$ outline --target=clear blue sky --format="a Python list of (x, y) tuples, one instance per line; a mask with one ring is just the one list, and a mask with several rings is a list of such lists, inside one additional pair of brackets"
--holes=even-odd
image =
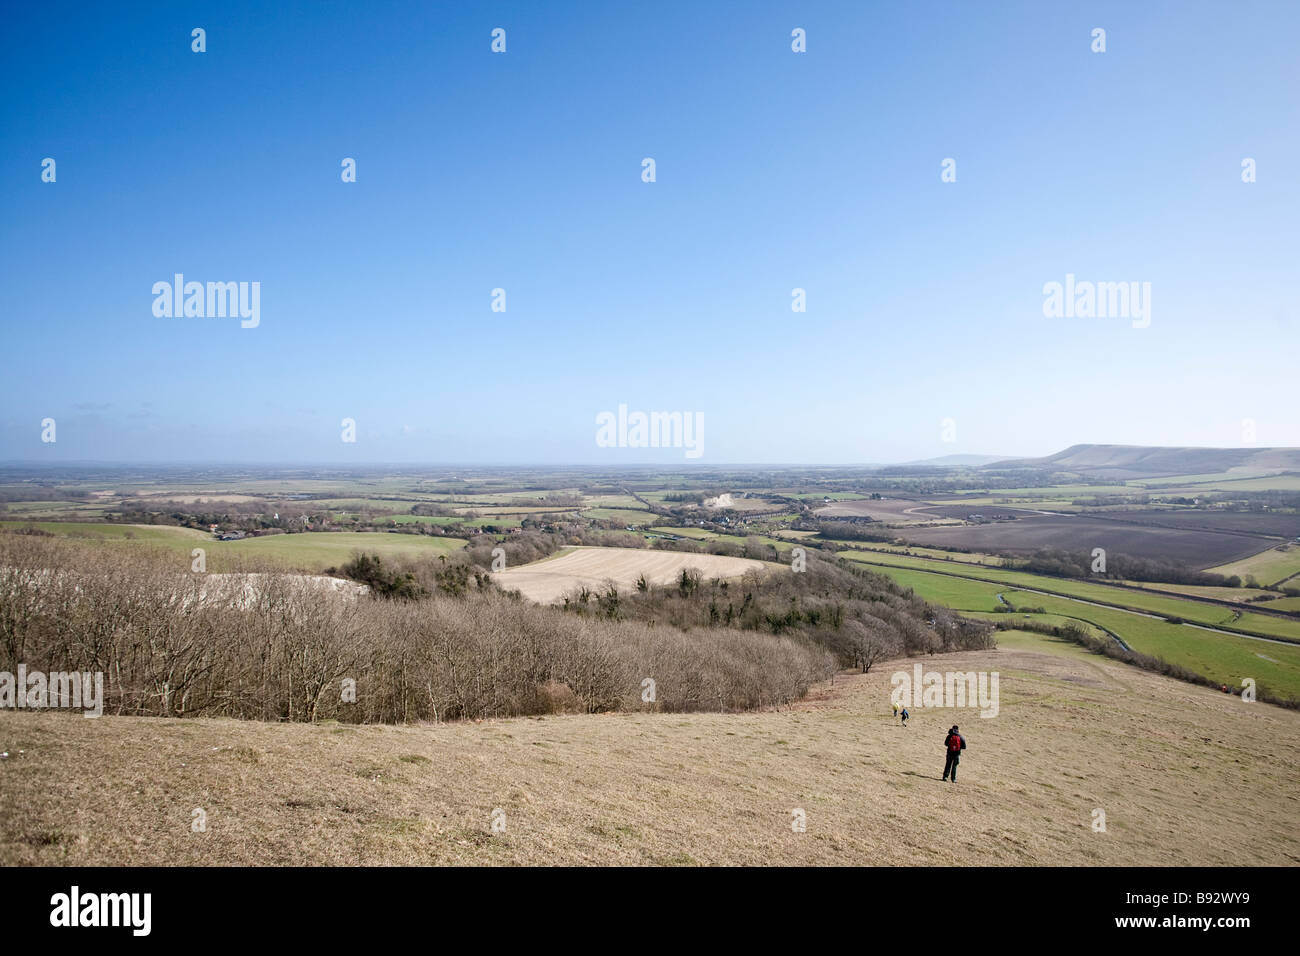
[[(595, 415), (618, 407), (702, 414), (704, 464), (897, 461), (961, 453), (1044, 454), (1076, 442), (1239, 445), (1249, 417), (1260, 445), (1300, 445), (1296, 382), (1300, 335), (1300, 3), (440, 3), (225, 3), (148, 5), (10, 5), (0, 32), (0, 258), (4, 271), (0, 326), (0, 459), (296, 462), (683, 463), (682, 451), (597, 448)], [(155, 318), (151, 285), (179, 271), (191, 280), (261, 282), (261, 326), (251, 330), (228, 318)], [(1042, 285), (1073, 273), (1081, 280), (1151, 282), (1151, 327), (1115, 318), (1044, 318)], [(191, 28), (207, 29), (207, 53), (191, 53)], [(342, 158), (357, 159), (358, 182), (340, 182)], [(490, 52), (492, 28), (507, 29), (507, 53)], [(939, 181), (943, 158), (957, 159), (957, 183)], [(340, 442), (342, 418), (357, 420), (357, 443)], [(807, 313), (790, 311), (793, 287), (807, 289)], [(57, 160), (57, 183), (41, 183), (42, 158)], [(57, 443), (39, 441), (44, 417), (57, 420)], [(790, 51), (792, 28), (807, 30), (807, 53)], [(642, 157), (657, 160), (657, 182), (641, 182)], [(1257, 160), (1257, 183), (1241, 182), (1242, 158)], [(1092, 28), (1106, 28), (1107, 52), (1090, 51)], [(495, 287), (507, 290), (507, 312), (489, 309)], [(943, 418), (955, 420), (956, 442), (941, 441)]]

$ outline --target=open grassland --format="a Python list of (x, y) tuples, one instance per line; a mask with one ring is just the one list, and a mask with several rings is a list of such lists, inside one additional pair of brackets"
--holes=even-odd
[(1300, 546), (1293, 544), (1270, 548), (1234, 562), (1209, 569), (1212, 573), (1230, 576), (1236, 575), (1244, 579), (1252, 575), (1261, 585), (1275, 585), (1287, 579), (1300, 574)]
[(102, 503), (81, 503), (69, 501), (17, 501), (5, 503), (4, 511), (0, 512), (6, 519), (29, 518), (33, 519), (54, 518), (100, 518), (106, 511)]
[(923, 599), (962, 611), (976, 611), (995, 612), (1000, 603), (996, 595), (1003, 589), (996, 585), (953, 576), (893, 567), (874, 567), (869, 570), (883, 574), (903, 586), (912, 588)]
[(357, 513), (372, 512), (383, 514), (408, 514), (413, 506), (423, 499), (412, 497), (400, 499), (389, 499), (377, 497), (367, 498), (328, 498), (300, 500), (292, 503), (308, 512), (314, 513), (323, 511)]
[(219, 548), (216, 553), (264, 560), (273, 564), (309, 570), (317, 570), (345, 563), (357, 551), (376, 553), (385, 558), (418, 557), (450, 553), (463, 547), (467, 540), (459, 538), (373, 532), (321, 532), (289, 535), (276, 535), (231, 542), (216, 542), (225, 550)]
[(1261, 589), (1241, 587), (1237, 588), (1217, 586), (1187, 585), (1160, 582), (1122, 581), (1125, 586), (1176, 594), (1184, 594), (1190, 596), (1244, 604), (1261, 598), (1267, 600), (1277, 593)]
[[(1091, 636), (1101, 639), (1107, 638), (1108, 634), (1105, 630), (1090, 622), (1080, 618), (1056, 614), (1018, 612), (1014, 614), (969, 611), (963, 612), (963, 616), (1005, 625), (1011, 623), (1018, 626), (1020, 622), (1051, 627), (1063, 627), (1071, 625), (1080, 629)], [(997, 636), (998, 646), (1008, 646), (1014, 637), (1015, 641), (1011, 646), (1033, 643), (1035, 639), (1059, 641), (1063, 646), (1073, 647), (1083, 656), (1092, 657), (1091, 652), (1063, 638), (1054, 638), (1029, 631), (1000, 631)]]
[(642, 574), (650, 584), (671, 584), (686, 568), (698, 569), (706, 579), (738, 577), (749, 571), (760, 571), (778, 566), (754, 560), (722, 556), (639, 549), (577, 547), (561, 556), (493, 573), (493, 581), (505, 590), (519, 590), (525, 597), (540, 603), (554, 603), (574, 589), (585, 586), (593, 590), (602, 590), (610, 580), (621, 589), (632, 589)]
[[(1109, 495), (1132, 494), (1135, 489), (1127, 484), (1079, 484), (1075, 483), (1037, 487), (1002, 489), (976, 488), (954, 493), (955, 495), (976, 496), (984, 496), (996, 500), (1016, 497), (1029, 499), (1053, 497), (1088, 497), (1096, 495)], [(953, 499), (946, 496), (935, 496), (933, 500), (944, 503), (952, 503)]]
[(999, 594), (1014, 607), (1042, 608), (1046, 614), (1081, 620), (1115, 634), (1134, 650), (1187, 668), (1211, 679), (1240, 689), (1243, 677), (1256, 679), (1258, 686), (1280, 696), (1300, 699), (1300, 646), (1273, 643), (1175, 624), (1141, 613), (1099, 606), (1082, 601), (928, 572), (901, 568), (876, 567), (872, 569), (913, 590), (920, 597), (956, 610), (979, 612), (978, 618), (1013, 622), (1019, 618), (1008, 613), (989, 615), (1000, 605)]
[(463, 523), (468, 520), (462, 515), (438, 516), (430, 516), (405, 514), (389, 516), (385, 520), (397, 525), (410, 524), (427, 524), (437, 526), (445, 526)]
[(881, 552), (907, 555), (979, 565), (1000, 566), (1006, 564), (1007, 560), (999, 556), (990, 554), (954, 551), (916, 546), (856, 541), (845, 539), (834, 539), (830, 542), (853, 551)]
[(941, 561), (880, 552), (840, 552), (839, 556), (860, 563), (893, 566), (982, 579), (1005, 586), (1047, 591), (1086, 601), (1093, 601), (1170, 617), (1180, 618), (1209, 626), (1224, 626), (1269, 636), (1300, 641), (1300, 619), (1275, 617), (1154, 592), (1004, 569), (972, 567), (951, 561)]
[(1217, 475), (1181, 476), (1169, 478), (1144, 479), (1132, 483), (1139, 487), (1148, 487), (1161, 493), (1180, 492), (1191, 495), (1213, 491), (1251, 491), (1282, 490), (1291, 491), (1300, 490), (1300, 475), (1277, 475), (1269, 477), (1221, 474)]
[(722, 535), (697, 527), (659, 527), (650, 528), (654, 532), (670, 534), (701, 541), (709, 541), (718, 539)]
[(654, 524), (660, 517), (646, 510), (641, 510), (610, 508), (593, 508), (581, 512), (581, 517), (593, 519), (609, 520), (636, 527), (644, 527)]
[(84, 522), (71, 522), (1, 521), (0, 531), (13, 531), (32, 528), (48, 533), (92, 542), (137, 543), (168, 546), (173, 545), (192, 548), (203, 542), (216, 543), (210, 534), (195, 529), (163, 525), (143, 525)]
[(1250, 678), (1274, 695), (1300, 699), (1300, 647), (1205, 631), (1188, 625), (1178, 625), (1128, 612), (1083, 605), (1066, 599), (1027, 592), (1011, 591), (1004, 596), (1016, 606), (1042, 607), (1046, 612), (1078, 616), (1118, 634), (1134, 650), (1181, 666), (1239, 690), (1243, 679)]
[(603, 494), (599, 495), (584, 495), (584, 507), (605, 508), (644, 510), (644, 506), (633, 495), (615, 494)]
[[(880, 665), (867, 675), (844, 676), (791, 709), (740, 714), (609, 714), (408, 726), (261, 723), (229, 720), (104, 717), (7, 711), (0, 718), (0, 845), (2, 865), (213, 865), (544, 864), (755, 865), (1294, 865), (1300, 862), (1300, 831), (1296, 827), (1300, 766), (1279, 756), (1279, 742), (1300, 736), (1300, 715), (1148, 674), (1036, 635), (1004, 634), (999, 650), (925, 658), (926, 668), (1000, 672), (999, 715), (981, 720), (973, 710), (917, 708), (906, 730), (889, 716), (890, 673), (913, 662)], [(969, 743), (956, 785), (941, 782), (943, 734), (958, 722)], [(195, 807), (207, 813), (206, 833), (190, 832)], [(796, 807), (806, 814), (806, 833), (790, 827)], [(1096, 808), (1106, 811), (1106, 832), (1092, 830)], [(492, 832), (492, 813), (504, 813), (505, 832)]]
[[(112, 548), (139, 544), (175, 550), (188, 565), (193, 548), (204, 548), (209, 570), (218, 570), (244, 562), (307, 571), (318, 571), (343, 564), (357, 551), (377, 553), (386, 558), (416, 557), (449, 553), (464, 547), (466, 539), (380, 532), (313, 532), (273, 535), (223, 542), (195, 529), (166, 526), (49, 522), (35, 524), (41, 530)], [(0, 531), (28, 527), (30, 523), (0, 523)]]

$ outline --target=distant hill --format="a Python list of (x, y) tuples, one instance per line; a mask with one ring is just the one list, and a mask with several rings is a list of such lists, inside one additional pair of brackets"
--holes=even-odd
[(1300, 470), (1300, 448), (1216, 448), (1078, 444), (1052, 455), (1040, 458), (1005, 459), (990, 463), (985, 467), (998, 468), (1024, 467), (1076, 473), (1091, 477), (1119, 479), (1135, 479), (1182, 475), (1214, 474), (1230, 472), (1261, 473)]

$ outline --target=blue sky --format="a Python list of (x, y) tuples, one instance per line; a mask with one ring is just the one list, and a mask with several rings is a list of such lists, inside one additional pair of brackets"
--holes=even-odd
[[(682, 449), (598, 448), (595, 416), (618, 409), (695, 412), (704, 420), (701, 463), (879, 463), (953, 454), (1046, 454), (1076, 442), (1241, 445), (1250, 418), (1258, 445), (1300, 445), (1295, 386), (1300, 326), (1300, 75), (1293, 52), (1300, 12), (1297, 3), (388, 4), (15, 5), (0, 36), (0, 262), (5, 263), (0, 335), (0, 460), (320, 462), (685, 463)], [(261, 282), (260, 326), (244, 330), (236, 318), (156, 318), (151, 287), (180, 271), (188, 280)], [(1077, 279), (1151, 283), (1150, 327), (1121, 318), (1045, 318), (1043, 283)], [(340, 182), (342, 158), (356, 158), (357, 183)], [(506, 29), (507, 53), (490, 52), (492, 28)], [(191, 28), (207, 30), (207, 52), (191, 52)], [(1242, 158), (1256, 159), (1258, 182), (1241, 182)], [(793, 28), (807, 30), (807, 53), (790, 51)], [(41, 182), (42, 158), (57, 160), (57, 182)], [(340, 441), (342, 418), (357, 421), (357, 442)], [(957, 182), (939, 181), (944, 158), (957, 160)], [(806, 289), (807, 313), (790, 311), (794, 287)], [(655, 158), (657, 182), (641, 181), (642, 158)], [(492, 289), (506, 289), (507, 312), (491, 311)], [(1093, 28), (1106, 29), (1106, 53), (1091, 52)], [(57, 442), (40, 441), (45, 417), (57, 421)]]

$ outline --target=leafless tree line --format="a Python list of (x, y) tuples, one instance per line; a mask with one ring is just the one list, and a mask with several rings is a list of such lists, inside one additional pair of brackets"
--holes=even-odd
[(733, 710), (784, 705), (801, 697), (812, 683), (832, 675), (838, 663), (829, 650), (794, 637), (729, 629), (679, 629), (643, 621), (595, 619), (529, 605), (489, 589), (396, 602), (327, 591), (310, 579), (277, 571), (229, 576), (226, 586), (214, 587), (211, 575), (188, 573), (188, 558), (140, 547), (117, 552), (56, 539), (0, 533), (0, 670), (95, 671), (104, 673), (105, 713), (162, 716), (208, 715), (267, 720), (379, 722), (468, 719), (554, 712), (638, 709)]

